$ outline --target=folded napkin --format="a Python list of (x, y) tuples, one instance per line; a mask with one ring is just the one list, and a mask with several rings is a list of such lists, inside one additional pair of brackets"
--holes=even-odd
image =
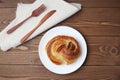
[[(27, 41), (35, 37), (36, 36), (49, 28), (50, 28), (60, 22), (71, 16), (77, 12), (81, 9), (81, 5), (76, 3), (69, 3), (63, 0), (36, 0), (35, 2), (31, 4), (27, 4), (19, 3), (18, 4), (16, 12), (16, 18), (1, 32), (0, 33), (0, 46), (1, 50), (6, 51), (12, 48), (14, 48), (19, 45), (21, 44), (20, 41), (22, 38), (24, 36), (36, 26), (45, 14), (52, 10), (56, 10), (55, 14), (54, 14), (37, 29), (26, 41)], [(42, 3), (43, 4), (46, 6), (46, 10), (39, 16), (37, 17), (33, 17), (28, 20), (15, 31), (13, 33), (9, 34), (7, 34), (7, 31), (14, 26), (25, 19), (26, 18), (31, 15), (32, 11), (39, 7)]]

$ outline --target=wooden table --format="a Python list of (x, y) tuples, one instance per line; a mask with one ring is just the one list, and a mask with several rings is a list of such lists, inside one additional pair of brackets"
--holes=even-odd
[[(0, 80), (120, 80), (120, 0), (67, 0), (65, 1), (72, 2), (77, 2), (82, 4), (83, 6), (83, 10), (66, 20), (56, 25), (62, 25), (71, 26), (76, 29), (80, 31), (84, 36), (87, 42), (88, 46), (88, 53), (87, 58), (83, 66), (75, 72), (67, 75), (61, 75), (55, 74), (49, 71), (42, 65), (38, 55), (38, 45), (40, 40), (44, 33), (41, 34), (32, 40), (18, 47), (7, 52), (0, 51)], [(15, 13), (17, 5), (17, 4), (20, 0), (0, 0), (0, 31), (2, 31), (15, 17)], [(27, 3), (31, 3), (35, 1), (36, 0), (21, 0), (22, 2)]]

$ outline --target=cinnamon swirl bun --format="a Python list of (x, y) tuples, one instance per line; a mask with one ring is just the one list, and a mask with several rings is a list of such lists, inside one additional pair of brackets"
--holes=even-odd
[(65, 64), (71, 64), (79, 57), (80, 53), (80, 48), (78, 43), (73, 37), (61, 35), (59, 35), (53, 38), (47, 43), (46, 47), (46, 51), (48, 56), (52, 62), (58, 65)]

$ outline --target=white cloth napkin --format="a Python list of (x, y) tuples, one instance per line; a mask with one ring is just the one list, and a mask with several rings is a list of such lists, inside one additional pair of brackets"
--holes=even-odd
[[(81, 4), (73, 3), (69, 3), (63, 0), (36, 0), (35, 2), (31, 4), (27, 4), (19, 3), (18, 4), (16, 12), (16, 18), (3, 30), (0, 34), (0, 46), (1, 50), (6, 51), (12, 48), (14, 48), (22, 43), (20, 43), (21, 38), (35, 27), (39, 22), (45, 14), (51, 10), (56, 10), (55, 14), (54, 14), (35, 31), (27, 40), (27, 41), (35, 37), (36, 36), (49, 28), (50, 28), (60, 22), (71, 16), (77, 12), (81, 9)], [(33, 17), (28, 20), (14, 32), (11, 34), (7, 34), (6, 32), (15, 25), (17, 24), (26, 18), (31, 15), (32, 11), (39, 7), (42, 3), (43, 4), (45, 5), (47, 9), (39, 16), (37, 17)]]

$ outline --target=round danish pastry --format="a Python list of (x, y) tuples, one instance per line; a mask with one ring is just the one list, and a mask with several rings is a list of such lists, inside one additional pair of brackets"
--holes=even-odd
[(46, 51), (48, 56), (52, 62), (58, 65), (65, 64), (71, 64), (79, 57), (80, 53), (80, 48), (78, 43), (73, 37), (61, 35), (59, 35), (53, 38), (47, 43), (46, 47)]

